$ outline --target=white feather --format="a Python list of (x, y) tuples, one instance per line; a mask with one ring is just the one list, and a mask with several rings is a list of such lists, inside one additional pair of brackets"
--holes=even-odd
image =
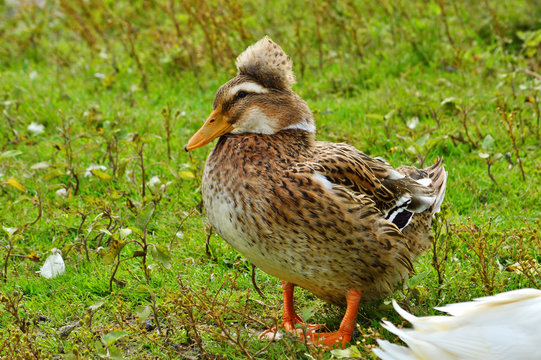
[(65, 269), (65, 265), (63, 259), (61, 255), (61, 251), (55, 248), (51, 250), (52, 254), (45, 261), (45, 262), (38, 273), (39, 273), (44, 277), (48, 279), (55, 277), (64, 273)]
[(237, 121), (234, 126), (235, 128), (231, 132), (232, 134), (251, 133), (268, 134), (266, 135), (274, 134), (276, 131), (277, 123), (276, 119), (268, 117), (267, 115), (256, 107), (248, 110), (243, 114), (242, 118)]
[[(387, 178), (387, 179), (392, 180), (399, 180), (405, 178), (405, 175), (400, 173), (397, 171), (393, 169), (389, 169), (389, 175)], [(379, 159), (381, 159), (380, 157)]]
[(379, 349), (373, 351), (383, 360), (398, 359), (426, 359), (451, 360), (510, 359), (541, 359), (539, 348), (541, 341), (541, 290), (531, 289), (522, 289), (487, 297), (480, 298), (470, 302), (447, 305), (438, 309), (454, 316), (439, 316), (417, 317), (406, 312), (393, 301), (393, 305), (399, 314), (413, 325), (414, 329), (399, 329), (387, 321), (382, 322), (384, 327), (401, 338), (409, 346), (397, 351), (397, 346), (381, 340)]
[(316, 129), (312, 119), (309, 121), (305, 119), (304, 118), (301, 122), (294, 124), (284, 128), (283, 130), (296, 129), (303, 130), (311, 133), (315, 133)]
[(417, 183), (423, 186), (428, 187), (432, 182), (433, 181), (429, 178), (422, 178), (424, 179), (415, 180)]
[(445, 171), (444, 172), (445, 179), (444, 179), (442, 187), (439, 192), (435, 201), (435, 204), (433, 208), (432, 215), (434, 216), (435, 213), (439, 212), (445, 195), (447, 178), (448, 178), (448, 173), (449, 172)]
[(262, 86), (256, 83), (252, 82), (244, 82), (233, 87), (228, 91), (229, 95), (231, 98), (235, 96), (239, 91), (244, 91), (248, 93), (259, 93), (259, 94), (268, 92), (268, 90)]
[(333, 185), (325, 176), (321, 174), (316, 172), (312, 176), (315, 180), (321, 182), (326, 189), (331, 190), (333, 189)]

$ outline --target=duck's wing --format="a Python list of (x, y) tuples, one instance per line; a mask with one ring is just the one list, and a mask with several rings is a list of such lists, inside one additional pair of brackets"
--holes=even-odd
[[(310, 165), (305, 164), (284, 171), (273, 183), (269, 190), (273, 195), (276, 205), (284, 214), (283, 218), (287, 220), (289, 231), (292, 224), (302, 227), (305, 235), (311, 237), (314, 247), (324, 243), (327, 252), (337, 255), (336, 260), (343, 263), (343, 267), (354, 269), (359, 272), (351, 275), (366, 277), (363, 298), (368, 301), (380, 298), (393, 290), (396, 283), (405, 279), (413, 270), (412, 261), (414, 257), (409, 246), (409, 240), (396, 226), (385, 218), (374, 202), (368, 195), (352, 191), (348, 187), (331, 182), (327, 177), (313, 170)], [(351, 264), (351, 260), (359, 263)]]
[(298, 164), (299, 168), (309, 169), (316, 174), (325, 177), (329, 182), (343, 186), (355, 193), (364, 195), (372, 199), (379, 210), (385, 214), (385, 218), (394, 223), (400, 230), (409, 224), (414, 213), (422, 213), (428, 210), (431, 215), (438, 210), (442, 200), (445, 187), (446, 174), (439, 159), (431, 168), (422, 170), (411, 167), (406, 167), (395, 169), (382, 159), (369, 156), (349, 145), (340, 143), (316, 142), (313, 156), (304, 163)]

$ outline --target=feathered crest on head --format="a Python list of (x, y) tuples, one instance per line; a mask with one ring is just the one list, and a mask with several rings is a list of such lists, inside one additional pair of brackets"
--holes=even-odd
[(267, 87), (282, 89), (290, 89), (295, 82), (295, 77), (292, 70), (292, 61), (284, 52), (281, 47), (274, 42), (267, 36), (249, 47), (236, 59), (236, 63), (239, 75), (245, 75), (253, 77), (263, 85)]

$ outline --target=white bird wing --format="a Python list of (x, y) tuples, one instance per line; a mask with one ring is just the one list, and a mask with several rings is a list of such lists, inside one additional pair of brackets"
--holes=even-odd
[(450, 304), (440, 307), (434, 307), (438, 310), (456, 316), (460, 316), (472, 311), (478, 311), (483, 308), (503, 305), (509, 303), (514, 303), (526, 300), (532, 298), (537, 298), (541, 297), (541, 290), (535, 289), (518, 289), (520, 290), (515, 290), (490, 296), (483, 297), (474, 299), (474, 301)]
[(466, 360), (493, 359), (541, 359), (541, 351), (539, 347), (541, 343), (541, 290), (526, 289), (478, 299), (471, 303), (463, 303), (448, 305), (442, 309), (450, 309), (450, 313), (458, 315), (452, 316), (442, 316), (416, 317), (402, 309), (393, 301), (393, 305), (399, 314), (412, 323), (415, 329), (399, 329), (385, 320), (382, 324), (386, 329), (400, 337), (409, 347), (402, 357), (398, 357), (401, 353), (394, 347), (382, 347), (383, 352), (375, 351), (377, 355), (384, 354), (383, 359), (410, 359), (462, 359)]
[(377, 341), (379, 348), (372, 349), (373, 353), (383, 360), (419, 360), (420, 358), (416, 357), (411, 350), (406, 347), (393, 344), (386, 340), (377, 339)]

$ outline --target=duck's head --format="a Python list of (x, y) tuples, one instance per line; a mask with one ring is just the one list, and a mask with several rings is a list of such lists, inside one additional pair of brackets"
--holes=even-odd
[(277, 44), (272, 41), (269, 37), (265, 37), (249, 47), (236, 60), (238, 75), (220, 87), (217, 92), (214, 100), (212, 113), (200, 129), (194, 134), (185, 147), (187, 151), (207, 144), (216, 138), (228, 133), (239, 134), (245, 133), (272, 134), (288, 129), (297, 129), (312, 133), (316, 132), (312, 114), (306, 102), (291, 90), (291, 86), (295, 83), (295, 77), (292, 71), (292, 61)]

